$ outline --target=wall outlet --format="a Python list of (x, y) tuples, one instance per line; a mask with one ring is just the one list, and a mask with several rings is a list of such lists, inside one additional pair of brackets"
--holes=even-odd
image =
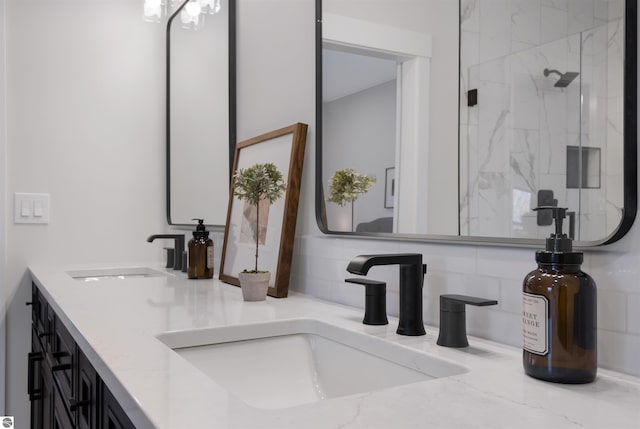
[(50, 216), (50, 194), (22, 193), (14, 193), (14, 223), (19, 224), (48, 224)]

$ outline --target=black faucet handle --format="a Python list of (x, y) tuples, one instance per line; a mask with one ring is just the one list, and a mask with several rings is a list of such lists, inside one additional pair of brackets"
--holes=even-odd
[(386, 313), (386, 283), (374, 280), (363, 278), (347, 278), (345, 282), (363, 285), (365, 286), (365, 313), (363, 321), (363, 324), (372, 325), (384, 325), (388, 324), (388, 321)]
[(489, 306), (498, 304), (497, 300), (488, 299), (463, 295), (448, 294), (440, 296), (440, 329), (437, 344), (443, 346), (460, 348), (469, 346), (466, 333), (466, 305), (483, 306)]
[(498, 301), (489, 299), (457, 294), (446, 294), (440, 296), (440, 309), (446, 311), (452, 311), (454, 312), (465, 311), (465, 305), (482, 306), (498, 305)]
[(168, 268), (173, 268), (173, 267), (175, 263), (175, 258), (174, 256), (175, 252), (174, 248), (170, 248), (166, 247), (164, 249), (166, 250), (167, 256), (167, 262), (165, 267)]

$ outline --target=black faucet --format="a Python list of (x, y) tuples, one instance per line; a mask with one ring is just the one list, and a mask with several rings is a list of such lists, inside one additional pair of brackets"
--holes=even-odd
[(400, 301), (399, 324), (396, 332), (401, 335), (414, 336), (425, 335), (422, 310), (422, 291), (424, 276), (427, 266), (422, 264), (422, 254), (407, 253), (400, 254), (359, 255), (352, 259), (347, 267), (347, 271), (353, 274), (366, 275), (372, 266), (383, 265), (400, 265), (399, 297)]
[(448, 294), (440, 296), (440, 329), (437, 344), (441, 346), (459, 348), (469, 347), (469, 345), (466, 333), (466, 305), (483, 306), (497, 305), (499, 301), (495, 300), (461, 295)]
[(185, 238), (184, 234), (155, 234), (157, 235), (152, 235), (147, 238), (147, 242), (152, 242), (156, 239), (174, 239), (173, 268), (175, 270), (182, 270), (183, 255), (185, 244)]

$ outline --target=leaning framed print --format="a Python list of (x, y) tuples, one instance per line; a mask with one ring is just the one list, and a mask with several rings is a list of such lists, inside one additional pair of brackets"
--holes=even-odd
[[(240, 285), (238, 274), (244, 270), (251, 270), (254, 266), (257, 248), (259, 248), (258, 269), (271, 272), (268, 294), (275, 297), (286, 297), (288, 293), (301, 181), (307, 132), (308, 125), (301, 123), (297, 123), (255, 137), (237, 144), (235, 152), (232, 181), (229, 196), (228, 208), (219, 275), (220, 280), (233, 285)], [(283, 196), (271, 204), (266, 201), (253, 206), (235, 196), (233, 191), (238, 173), (256, 165), (257, 164), (272, 163), (282, 174), (285, 181), (286, 189)], [(255, 223), (259, 218), (259, 226)]]

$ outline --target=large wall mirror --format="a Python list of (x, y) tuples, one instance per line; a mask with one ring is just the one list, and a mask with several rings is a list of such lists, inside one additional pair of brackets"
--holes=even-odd
[(167, 69), (166, 143), (167, 149), (167, 220), (170, 225), (194, 225), (193, 218), (204, 218), (206, 225), (225, 226), (232, 158), (235, 145), (235, 0), (221, 0), (217, 2), (215, 12), (199, 16), (197, 25), (184, 19), (181, 12), (189, 6), (188, 0), (179, 2), (167, 23), (167, 45), (166, 49)]
[(552, 205), (569, 208), (566, 232), (581, 246), (593, 246), (615, 242), (629, 230), (637, 213), (637, 2), (614, 0), (401, 0), (316, 0), (317, 26), (317, 122), (316, 217), (323, 233), (522, 245), (537, 245), (552, 232), (551, 215), (532, 208)]

